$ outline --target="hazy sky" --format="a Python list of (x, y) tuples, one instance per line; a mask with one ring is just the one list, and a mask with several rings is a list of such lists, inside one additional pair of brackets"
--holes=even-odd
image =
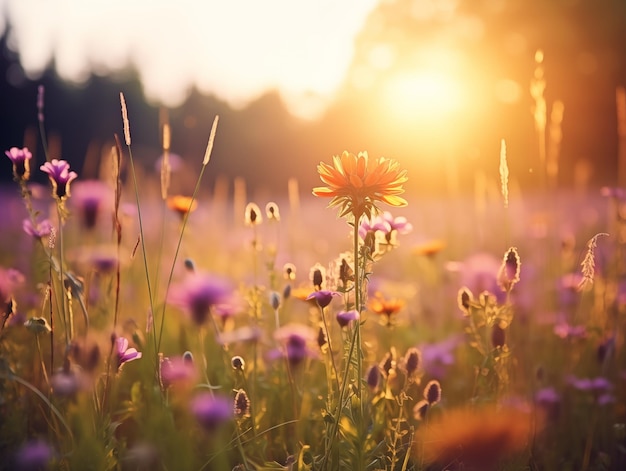
[(352, 57), (355, 37), (368, 14), (380, 0), (176, 0), (4, 0), (0, 0), (0, 33), (9, 33), (9, 46), (18, 52), (28, 78), (36, 79), (54, 58), (59, 75), (68, 81), (82, 82), (93, 72), (103, 74), (134, 64), (140, 75), (148, 100), (174, 107), (184, 101), (192, 84), (207, 93), (213, 93), (235, 106), (242, 106), (269, 89), (278, 89), (292, 113), (305, 117), (313, 117), (329, 101), (343, 78)]

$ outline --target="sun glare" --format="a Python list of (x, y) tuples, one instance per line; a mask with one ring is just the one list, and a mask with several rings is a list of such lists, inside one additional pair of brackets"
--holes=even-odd
[(459, 108), (461, 101), (460, 83), (452, 77), (441, 72), (428, 70), (416, 70), (396, 74), (387, 79), (383, 87), (382, 94), (383, 105), (391, 116), (398, 120), (423, 121), (437, 120), (445, 117)]

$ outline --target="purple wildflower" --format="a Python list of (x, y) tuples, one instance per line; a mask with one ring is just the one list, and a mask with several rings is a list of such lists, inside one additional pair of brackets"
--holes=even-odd
[(55, 456), (54, 450), (46, 442), (39, 440), (27, 442), (18, 450), (15, 456), (15, 469), (21, 471), (31, 471), (49, 469), (51, 462)]
[(49, 236), (53, 228), (52, 224), (49, 219), (45, 219), (40, 222), (34, 224), (30, 219), (24, 219), (22, 225), (23, 231), (28, 235), (35, 238), (40, 239), (44, 238)]
[(557, 391), (551, 387), (547, 387), (537, 391), (534, 398), (536, 405), (542, 409), (546, 415), (547, 418), (551, 420), (555, 420), (559, 418), (561, 398)]
[(102, 181), (96, 180), (85, 180), (75, 184), (73, 188), (74, 192), (73, 200), (73, 205), (77, 208), (82, 226), (87, 230), (91, 230), (95, 228), (102, 210), (112, 206), (114, 193), (112, 189)]
[(390, 244), (395, 233), (406, 234), (412, 231), (413, 227), (404, 216), (395, 217), (389, 212), (386, 211), (368, 220), (364, 220), (359, 227), (359, 234), (362, 239), (366, 238), (368, 232), (380, 232), (387, 243)]
[(70, 183), (77, 178), (77, 174), (73, 171), (69, 170), (70, 166), (68, 162), (64, 160), (52, 159), (52, 160), (41, 165), (40, 169), (44, 172), (48, 174), (51, 183), (53, 187), (53, 196), (60, 200), (63, 200), (70, 196)]
[(347, 326), (351, 323), (360, 319), (359, 311), (354, 310), (348, 311), (342, 311), (337, 313), (336, 317), (337, 321), (342, 328)]
[(198, 395), (191, 401), (190, 410), (202, 427), (209, 432), (214, 432), (218, 427), (232, 419), (234, 413), (232, 400), (219, 396), (214, 396), (210, 393), (203, 393)]
[(16, 181), (25, 181), (29, 179), (30, 173), (30, 161), (32, 157), (32, 154), (27, 147), (20, 149), (16, 147), (12, 147), (9, 151), (5, 151), (5, 155), (10, 159), (13, 165), (13, 174)]
[(129, 347), (129, 343), (127, 339), (123, 337), (116, 337), (115, 340), (117, 363), (118, 370), (122, 367), (122, 365), (128, 362), (138, 359), (142, 357), (142, 353), (137, 351), (135, 348)]
[(317, 356), (316, 351), (309, 348), (309, 344), (317, 341), (317, 332), (307, 326), (299, 324), (290, 324), (277, 329), (274, 334), (274, 338), (279, 342), (285, 346), (281, 349), (277, 349), (269, 352), (269, 359), (276, 359), (282, 357), (286, 357), (289, 362), (292, 366), (296, 366), (307, 358), (313, 358)]
[(403, 360), (403, 365), (406, 372), (408, 378), (411, 379), (417, 375), (418, 369), (422, 367), (421, 356), (421, 352), (415, 347), (408, 349)]
[(170, 302), (186, 311), (196, 325), (203, 325), (207, 320), (212, 308), (218, 305), (227, 303), (230, 299), (232, 294), (232, 290), (229, 284), (224, 280), (210, 275), (193, 273), (185, 281), (173, 287), (168, 298)]
[(171, 357), (173, 358), (165, 357), (160, 361), (160, 378), (163, 388), (166, 389), (175, 384), (182, 384), (194, 381), (197, 376), (197, 371), (192, 361), (187, 361), (183, 356)]
[(463, 335), (453, 335), (437, 343), (424, 344), (419, 346), (422, 356), (422, 362), (425, 373), (429, 376), (441, 379), (445, 374), (447, 368), (455, 363), (455, 350), (463, 341)]
[(329, 305), (334, 297), (340, 295), (340, 293), (332, 291), (326, 290), (321, 290), (311, 293), (305, 300), (311, 300), (315, 299), (319, 307), (323, 309)]

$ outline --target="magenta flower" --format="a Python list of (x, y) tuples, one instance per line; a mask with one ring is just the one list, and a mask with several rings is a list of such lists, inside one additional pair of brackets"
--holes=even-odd
[(307, 326), (299, 324), (291, 324), (282, 327), (275, 331), (274, 336), (276, 340), (285, 346), (281, 349), (272, 350), (268, 355), (271, 360), (281, 358), (287, 358), (291, 366), (294, 367), (298, 365), (307, 358), (313, 358), (317, 357), (317, 352), (308, 346), (317, 340), (317, 332)]
[(20, 471), (33, 470), (40, 470), (49, 469), (52, 461), (55, 457), (55, 453), (52, 447), (45, 442), (40, 440), (26, 442), (17, 452), (15, 456), (15, 460), (13, 469)]
[(342, 311), (337, 313), (336, 317), (337, 321), (342, 328), (347, 326), (351, 323), (360, 319), (360, 315), (358, 311), (354, 310), (348, 311)]
[(129, 343), (127, 339), (123, 337), (116, 337), (115, 340), (117, 363), (118, 370), (126, 363), (138, 359), (142, 357), (142, 353), (137, 351), (135, 348), (129, 348)]
[(209, 393), (203, 393), (198, 395), (191, 401), (190, 410), (200, 424), (209, 432), (214, 432), (218, 427), (232, 419), (234, 414), (233, 403), (231, 399), (219, 396), (214, 396)]
[(197, 371), (193, 362), (193, 361), (182, 356), (179, 356), (170, 358), (164, 357), (160, 363), (160, 377), (163, 388), (167, 390), (171, 385), (191, 382), (195, 380), (197, 376)]
[(32, 157), (32, 154), (27, 147), (20, 149), (16, 147), (12, 147), (9, 151), (5, 151), (5, 155), (10, 159), (13, 165), (13, 172), (15, 180), (18, 181), (22, 180), (25, 181), (29, 179), (30, 173), (30, 161)]
[(326, 290), (321, 290), (311, 293), (305, 300), (311, 300), (315, 299), (320, 308), (324, 308), (328, 306), (331, 302), (334, 296), (340, 296), (340, 293), (332, 291)]
[(187, 312), (196, 325), (203, 325), (207, 320), (212, 308), (221, 304), (228, 304), (232, 296), (232, 289), (229, 283), (222, 279), (206, 274), (198, 274), (194, 273), (188, 277), (185, 281), (177, 285), (173, 286), (168, 299), (172, 304), (181, 308)]
[(78, 209), (80, 220), (84, 228), (90, 230), (95, 228), (98, 221), (99, 214), (108, 207), (112, 207), (114, 193), (112, 189), (102, 181), (96, 180), (87, 180), (76, 183), (73, 188), (74, 192), (72, 203)]
[(70, 196), (70, 183), (77, 178), (77, 174), (73, 171), (70, 171), (70, 166), (68, 162), (64, 160), (52, 159), (52, 160), (41, 165), (40, 169), (44, 172), (48, 174), (51, 183), (53, 187), (53, 196), (60, 200), (63, 200)]
[(405, 217), (393, 217), (390, 212), (385, 211), (369, 220), (364, 220), (359, 227), (359, 234), (363, 240), (367, 233), (381, 231), (388, 243), (390, 242), (394, 231), (400, 234), (406, 234), (412, 231), (413, 227)]
[(39, 239), (49, 236), (53, 228), (52, 223), (47, 219), (42, 220), (41, 222), (36, 222), (34, 226), (33, 223), (30, 219), (23, 219), (22, 227), (25, 233), (30, 236)]

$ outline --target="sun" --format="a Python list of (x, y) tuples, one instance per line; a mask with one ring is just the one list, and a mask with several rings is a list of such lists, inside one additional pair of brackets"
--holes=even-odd
[(381, 91), (381, 103), (387, 115), (399, 121), (414, 121), (427, 122), (438, 121), (449, 116), (460, 108), (462, 103), (461, 83), (449, 73), (431, 69), (420, 69), (415, 69), (395, 72), (386, 78)]

